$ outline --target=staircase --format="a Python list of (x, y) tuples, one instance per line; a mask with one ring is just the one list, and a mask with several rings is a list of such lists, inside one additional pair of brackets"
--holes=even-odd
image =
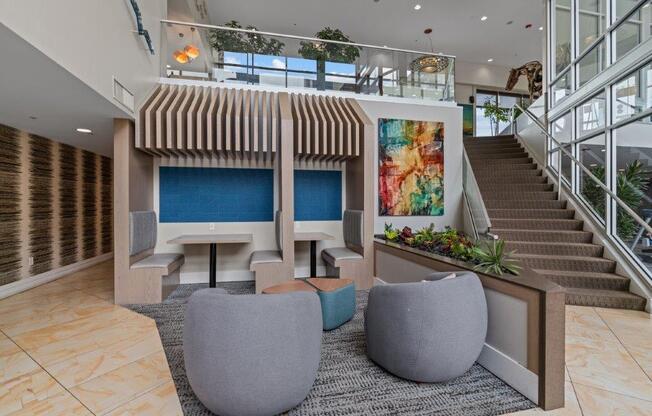
[(576, 218), (575, 210), (566, 208), (566, 202), (558, 200), (557, 194), (541, 170), (513, 136), (498, 136), (494, 138), (470, 138), (464, 140), (464, 145), (481, 192), (492, 225), (491, 231), (505, 241), (507, 250), (516, 250), (515, 256), (526, 266), (567, 289), (566, 303), (572, 305), (644, 310), (646, 303), (645, 299), (629, 292), (630, 279), (616, 274), (616, 262), (603, 257), (604, 247), (593, 243), (593, 232), (585, 231), (583, 221)]

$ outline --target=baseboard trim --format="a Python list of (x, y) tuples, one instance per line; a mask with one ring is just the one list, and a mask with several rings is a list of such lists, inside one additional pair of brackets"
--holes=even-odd
[(533, 402), (538, 405), (538, 376), (511, 358), (490, 345), (485, 343), (483, 349), (477, 362), (489, 371), (518, 391)]
[(113, 258), (113, 252), (105, 254), (81, 261), (26, 278), (1, 286), (0, 287), (0, 300), (8, 297), (58, 279), (72, 273), (85, 269)]

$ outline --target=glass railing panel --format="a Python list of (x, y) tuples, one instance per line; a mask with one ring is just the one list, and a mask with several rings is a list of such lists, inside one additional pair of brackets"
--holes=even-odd
[(481, 193), (466, 152), (464, 152), (463, 159), (463, 189), (469, 205), (474, 226), (476, 231), (480, 236), (485, 235), (490, 231), (491, 224)]
[(626, 76), (616, 83), (612, 88), (612, 118), (614, 122), (622, 121), (648, 109), (652, 108), (652, 62)]
[[(615, 176), (616, 190), (616, 195), (642, 219), (649, 223), (652, 216), (652, 189), (649, 184), (652, 173), (652, 143), (650, 139), (652, 135), (652, 124), (641, 121), (636, 121), (614, 130), (614, 138), (616, 142), (616, 170), (611, 174)], [(641, 223), (620, 206), (617, 205), (616, 234), (621, 241), (649, 268), (652, 263), (652, 250), (649, 246), (650, 233), (645, 230)]]
[(583, 57), (578, 62), (577, 70), (578, 72), (578, 87), (582, 86), (602, 71), (607, 65), (606, 43), (605, 39), (596, 45)]
[(614, 41), (614, 54), (616, 61), (640, 44), (650, 38), (651, 34), (652, 14), (652, 7), (650, 7), (651, 1), (644, 4), (615, 29), (613, 33)]
[[(572, 122), (571, 113), (569, 112), (553, 122), (553, 136), (568, 152), (572, 153), (571, 146), (566, 144), (570, 142), (572, 137)], [(569, 182), (571, 181), (571, 175), (572, 167), (571, 160), (566, 153), (559, 151), (557, 145), (551, 142), (550, 149), (553, 150), (557, 150), (551, 153), (551, 161), (552, 168), (559, 173), (559, 164), (561, 158), (561, 172), (563, 177)]]
[[(594, 176), (600, 179), (600, 183), (605, 184), (605, 160), (606, 150), (604, 133), (594, 137), (578, 143), (579, 160)], [(605, 222), (606, 193), (602, 187), (582, 169), (578, 169), (579, 181), (578, 189), (579, 195), (593, 213), (601, 222)]]
[(570, 70), (563, 75), (552, 85), (551, 92), (551, 101), (552, 107), (560, 103), (570, 95), (572, 91), (571, 84), (571, 74)]
[(583, 137), (594, 131), (599, 130), (605, 127), (606, 105), (604, 91), (581, 104), (578, 108), (577, 114), (578, 130), (579, 137)]
[[(348, 43), (339, 43), (254, 31), (236, 31), (199, 25), (192, 26), (164, 21), (167, 26), (167, 40), (169, 53), (165, 76), (177, 78), (191, 78), (186, 75), (191, 72), (203, 74), (199, 77), (218, 82), (258, 85), (325, 91), (339, 91), (357, 94), (400, 97), (430, 101), (454, 101), (454, 57), (424, 52), (419, 52)], [(191, 43), (199, 45), (200, 55), (192, 58), (183, 55), (185, 45)]]

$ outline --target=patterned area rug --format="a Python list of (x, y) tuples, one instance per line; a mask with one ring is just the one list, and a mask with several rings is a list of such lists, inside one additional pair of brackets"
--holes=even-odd
[[(363, 324), (363, 310), (367, 302), (368, 291), (357, 291), (357, 310), (353, 320), (339, 328), (323, 334), (321, 362), (316, 381), (307, 399), (298, 407), (289, 411), (290, 415), (461, 415), (469, 416), (498, 415), (533, 408), (534, 404), (477, 363), (464, 375), (447, 383), (419, 384), (398, 378), (384, 371), (366, 357)], [(156, 321), (184, 413), (189, 416), (206, 416), (213, 415), (197, 399), (188, 382), (185, 372), (182, 347), (183, 321), (186, 302), (194, 291), (207, 287), (206, 283), (180, 286), (164, 303), (152, 305), (130, 305), (131, 309), (152, 318)], [(234, 282), (217, 284), (232, 294), (254, 293), (253, 283)]]

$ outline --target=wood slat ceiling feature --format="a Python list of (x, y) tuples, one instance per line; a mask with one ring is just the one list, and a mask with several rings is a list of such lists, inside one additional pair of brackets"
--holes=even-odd
[(281, 118), (278, 94), (273, 92), (185, 85), (171, 85), (161, 84), (155, 88), (138, 111), (135, 143), (137, 148), (160, 157), (190, 157), (215, 156), (237, 159), (265, 161), (273, 161), (279, 147)]
[(353, 109), (347, 101), (347, 99), (334, 97), (303, 94), (292, 94), (290, 98), (294, 128), (294, 143), (295, 159), (302, 161), (340, 161), (359, 156), (360, 152), (360, 143), (364, 119), (357, 114), (358, 109)]

